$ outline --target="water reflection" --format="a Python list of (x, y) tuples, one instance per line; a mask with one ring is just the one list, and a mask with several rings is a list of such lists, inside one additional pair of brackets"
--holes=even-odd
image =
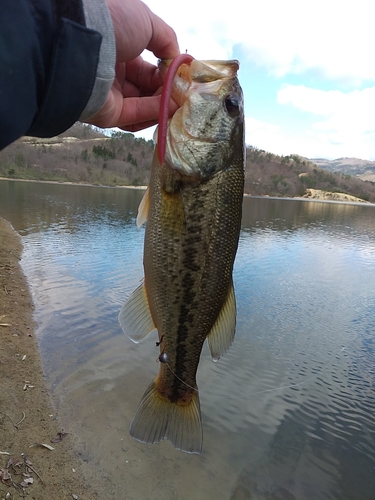
[(311, 229), (311, 227), (324, 229), (328, 226), (337, 234), (351, 235), (354, 230), (363, 235), (373, 236), (374, 220), (374, 207), (361, 204), (348, 204), (333, 202), (324, 202), (294, 201), (290, 204), (289, 200), (245, 197), (242, 224), (244, 230), (252, 232), (258, 229), (265, 230), (267, 229), (281, 231), (287, 235), (304, 227)]
[(22, 263), (33, 291), (40, 346), (46, 375), (57, 403), (63, 427), (76, 435), (77, 450), (88, 467), (88, 473), (102, 479), (98, 485), (101, 498), (206, 499), (373, 499), (375, 495), (375, 391), (374, 348), (375, 314), (375, 208), (367, 206), (245, 198), (241, 237), (234, 273), (238, 310), (236, 341), (227, 355), (213, 364), (205, 347), (198, 372), (204, 427), (204, 448), (201, 456), (191, 456), (175, 451), (167, 441), (151, 447), (130, 439), (127, 428), (145, 388), (158, 371), (154, 338), (135, 346), (121, 332), (116, 319), (119, 307), (143, 277), (142, 262), (143, 230), (136, 230), (134, 222), (142, 191), (1, 181), (0, 186), (0, 213), (23, 235), (24, 251)]
[(134, 219), (139, 202), (143, 194), (143, 190), (131, 189), (102, 188), (90, 186), (26, 182), (0, 181), (0, 210), (5, 214), (12, 214), (13, 224), (16, 229), (20, 231), (27, 229), (27, 233), (48, 229), (52, 226), (70, 233), (84, 230), (87, 222), (112, 225), (122, 223), (131, 223)]

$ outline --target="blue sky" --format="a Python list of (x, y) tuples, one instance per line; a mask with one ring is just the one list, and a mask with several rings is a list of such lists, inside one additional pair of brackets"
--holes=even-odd
[[(197, 59), (238, 59), (240, 63), (239, 79), (245, 95), (246, 143), (276, 154), (298, 154), (311, 158), (321, 157), (325, 158), (356, 157), (375, 161), (375, 42), (373, 23), (373, 3), (369, 0), (346, 1), (328, 0), (260, 0), (254, 1), (234, 0), (190, 0), (184, 3), (173, 0), (144, 0), (148, 6), (174, 28), (177, 34), (182, 52), (186, 51)], [(149, 129), (136, 135), (151, 138), (154, 130)], [(144, 54), (149, 61), (156, 62), (152, 55)]]

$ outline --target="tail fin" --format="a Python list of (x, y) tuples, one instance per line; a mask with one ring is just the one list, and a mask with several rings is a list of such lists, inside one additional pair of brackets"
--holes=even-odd
[(191, 402), (187, 405), (181, 405), (177, 403), (173, 403), (161, 396), (157, 389), (154, 381), (150, 385), (143, 396), (130, 426), (130, 433), (132, 437), (142, 442), (151, 444), (156, 443), (166, 438), (178, 449), (190, 453), (200, 453), (202, 449), (203, 436), (198, 392), (194, 392)]

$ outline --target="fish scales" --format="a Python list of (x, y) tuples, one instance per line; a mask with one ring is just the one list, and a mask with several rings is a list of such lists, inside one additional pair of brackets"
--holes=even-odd
[[(190, 391), (186, 384), (196, 387), (195, 377), (203, 343), (217, 318), (228, 293), (232, 278), (232, 267), (237, 246), (241, 215), (238, 206), (242, 201), (242, 169), (220, 172), (197, 189), (197, 182), (172, 171), (168, 166), (154, 168), (150, 183), (152, 187), (149, 216), (146, 228), (144, 262), (146, 287), (152, 316), (158, 328), (160, 338), (164, 334), (164, 343), (168, 356), (168, 366), (161, 364), (160, 385), (173, 401), (179, 396)], [(175, 175), (174, 192), (165, 192), (164, 179), (169, 178)], [(174, 216), (184, 206), (184, 218)]]
[(130, 434), (141, 442), (153, 443), (168, 438), (177, 449), (198, 454), (202, 447), (202, 428), (196, 374), (204, 341), (207, 337), (212, 356), (216, 360), (229, 348), (234, 336), (236, 312), (232, 273), (240, 230), (244, 177), (244, 141), (242, 92), (236, 76), (237, 62), (223, 62), (197, 63), (189, 75), (192, 81), (186, 100), (169, 123), (166, 160), (160, 165), (156, 153), (154, 157), (149, 187), (140, 208), (140, 213), (145, 212), (147, 219), (144, 249), (145, 281), (133, 294), (120, 312), (119, 321), (125, 332), (134, 341), (139, 342), (154, 328), (158, 329), (161, 359), (159, 374), (146, 391), (131, 424)]

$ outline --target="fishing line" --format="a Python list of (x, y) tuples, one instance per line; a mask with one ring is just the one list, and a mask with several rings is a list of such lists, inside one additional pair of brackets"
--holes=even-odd
[[(296, 387), (301, 386), (314, 379), (318, 377), (326, 368), (332, 364), (335, 359), (347, 348), (344, 346), (338, 351), (336, 355), (333, 356), (331, 360), (326, 363), (318, 372), (304, 380), (300, 382), (280, 387), (267, 389), (255, 392), (246, 396), (248, 397), (270, 392), (274, 392)], [(206, 394), (205, 391), (200, 391), (196, 388), (188, 384), (181, 379), (172, 369), (167, 361), (165, 363), (174, 376), (181, 382), (188, 387), (198, 393), (202, 394)], [(235, 397), (227, 396), (219, 396), (219, 398), (226, 399), (246, 399), (239, 396)]]

